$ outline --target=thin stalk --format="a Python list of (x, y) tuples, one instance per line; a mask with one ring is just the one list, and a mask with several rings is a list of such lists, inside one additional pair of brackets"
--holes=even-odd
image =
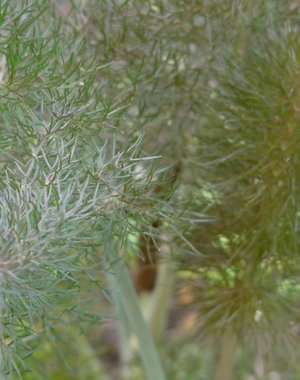
[(139, 353), (146, 371), (148, 380), (166, 380), (166, 378), (162, 364), (152, 337), (142, 314), (137, 295), (126, 267), (125, 261), (121, 258), (119, 258), (112, 268), (117, 273), (115, 274), (117, 289), (115, 290), (119, 292), (122, 305), (117, 302), (116, 306), (121, 317), (125, 313), (131, 332), (136, 336), (139, 347)]
[(108, 273), (108, 282), (111, 289), (111, 295), (115, 306), (118, 313), (118, 318), (117, 322), (119, 341), (118, 348), (120, 357), (121, 365), (121, 370), (122, 378), (128, 378), (130, 374), (129, 365), (130, 362), (133, 357), (133, 352), (129, 345), (131, 333), (129, 322), (127, 318), (121, 297), (119, 289), (119, 284), (116, 277), (116, 273)]
[(148, 323), (149, 328), (154, 339), (157, 343), (159, 341), (165, 329), (166, 324), (168, 315), (175, 278), (175, 272), (174, 263), (172, 263), (171, 258), (159, 263), (158, 270), (158, 276), (154, 290), (150, 300), (150, 304), (146, 314), (146, 319)]
[(233, 371), (235, 356), (236, 351), (237, 341), (236, 335), (232, 332), (227, 331), (223, 336), (221, 345), (219, 362), (217, 368), (216, 380), (231, 380), (233, 376)]

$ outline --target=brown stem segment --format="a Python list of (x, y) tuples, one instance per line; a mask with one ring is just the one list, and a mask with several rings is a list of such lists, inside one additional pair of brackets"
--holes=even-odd
[(216, 380), (232, 380), (233, 376), (233, 370), (237, 343), (237, 339), (235, 334), (230, 331), (226, 331), (223, 336), (221, 345), (219, 362), (217, 367)]

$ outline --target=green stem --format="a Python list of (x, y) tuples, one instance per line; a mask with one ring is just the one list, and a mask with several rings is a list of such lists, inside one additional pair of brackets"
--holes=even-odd
[(119, 289), (119, 284), (115, 273), (108, 273), (108, 279), (109, 285), (111, 289), (111, 293), (114, 304), (118, 313), (118, 321), (117, 328), (118, 326), (119, 344), (119, 352), (121, 364), (121, 370), (122, 378), (128, 378), (130, 373), (129, 368), (129, 364), (133, 356), (133, 352), (129, 346), (131, 331), (125, 310), (124, 308)]
[(153, 340), (145, 321), (140, 308), (138, 298), (127, 269), (124, 260), (120, 258), (114, 265), (113, 269), (116, 271), (116, 283), (119, 287), (116, 290), (120, 292), (120, 297), (123, 307), (121, 307), (117, 302), (116, 306), (121, 316), (125, 312), (128, 323), (132, 332), (136, 337), (139, 345), (139, 352), (147, 374), (148, 380), (166, 380), (166, 378), (162, 364)]

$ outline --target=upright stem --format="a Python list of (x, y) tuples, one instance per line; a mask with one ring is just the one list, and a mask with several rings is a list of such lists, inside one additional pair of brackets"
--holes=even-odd
[(163, 334), (167, 320), (171, 299), (175, 278), (175, 270), (174, 265), (170, 259), (161, 262), (158, 266), (158, 276), (154, 290), (150, 302), (149, 309), (147, 310), (146, 317), (150, 331), (155, 341), (158, 342)]
[(166, 380), (166, 378), (161, 361), (156, 348), (152, 337), (147, 326), (141, 311), (136, 293), (131, 280), (123, 258), (119, 258), (112, 268), (115, 272), (116, 284), (119, 292), (122, 305), (120, 305), (117, 301), (116, 306), (121, 317), (125, 317), (129, 324), (130, 329), (137, 339), (139, 347), (139, 352), (147, 374), (148, 380)]
[(117, 321), (119, 345), (118, 346), (120, 358), (121, 366), (121, 372), (122, 378), (128, 378), (130, 374), (129, 368), (129, 364), (133, 356), (132, 351), (128, 346), (130, 339), (131, 334), (131, 330), (123, 304), (120, 293), (119, 288), (119, 283), (117, 277), (115, 273), (108, 273), (108, 279), (109, 285), (111, 289), (111, 293), (114, 304), (118, 313), (118, 319)]
[(233, 375), (233, 368), (234, 364), (237, 341), (236, 335), (232, 332), (227, 331), (224, 335), (222, 339), (220, 354), (219, 362), (217, 368), (216, 380), (231, 380)]

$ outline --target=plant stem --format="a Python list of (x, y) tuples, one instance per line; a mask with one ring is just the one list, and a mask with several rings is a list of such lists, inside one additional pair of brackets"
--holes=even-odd
[(237, 343), (236, 335), (232, 332), (227, 331), (224, 335), (222, 339), (220, 354), (220, 357), (217, 369), (216, 380), (230, 380), (232, 379), (235, 354)]
[(163, 334), (167, 320), (169, 307), (170, 307), (171, 297), (173, 289), (175, 277), (175, 273), (174, 264), (170, 258), (158, 264), (158, 275), (157, 282), (154, 289), (153, 294), (151, 297), (149, 309), (147, 310), (146, 317), (150, 331), (155, 341), (158, 342)]
[(119, 343), (118, 347), (121, 365), (121, 374), (122, 378), (128, 378), (130, 374), (129, 364), (133, 356), (132, 350), (129, 346), (131, 331), (125, 310), (124, 308), (119, 289), (119, 283), (116, 274), (109, 272), (107, 276), (110, 288), (113, 301), (118, 313), (118, 317), (117, 322)]
[(147, 374), (148, 380), (166, 380), (166, 378), (162, 364), (153, 340), (145, 321), (140, 308), (138, 298), (129, 275), (125, 262), (121, 257), (115, 264), (113, 268), (116, 272), (115, 276), (118, 289), (120, 296), (121, 304), (117, 301), (116, 306), (121, 317), (126, 319), (132, 332), (136, 336), (139, 346), (139, 352)]

